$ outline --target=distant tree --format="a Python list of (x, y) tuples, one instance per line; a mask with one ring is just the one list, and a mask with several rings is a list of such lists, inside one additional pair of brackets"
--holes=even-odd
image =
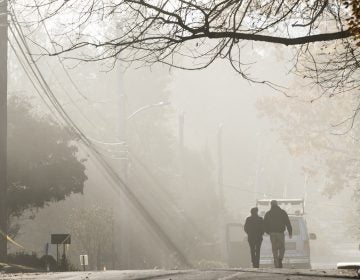
[(88, 254), (89, 258), (89, 264), (90, 268), (99, 270), (103, 268), (103, 266), (109, 266), (112, 260), (111, 252), (114, 250), (113, 245), (113, 230), (114, 220), (112, 210), (94, 205), (92, 207), (85, 209), (75, 209), (68, 219), (68, 223), (67, 225), (73, 238), (72, 242), (75, 249), (79, 254)]
[[(74, 193), (83, 193), (84, 183), (87, 179), (85, 172), (84, 159), (80, 158), (78, 152), (78, 148), (76, 142), (78, 140), (66, 132), (65, 128), (60, 126), (54, 122), (50, 116), (36, 112), (36, 110), (27, 99), (17, 97), (13, 97), (8, 100), (8, 189), (7, 206), (9, 219), (20, 216), (27, 210), (34, 210), (45, 207), (49, 203), (60, 201)], [(16, 228), (11, 228), (10, 232), (16, 235)]]
[(360, 47), (360, 1), (358, 0), (350, 0), (346, 1), (343, 1), (346, 8), (351, 7), (351, 16), (347, 19), (351, 32), (354, 37), (355, 41), (357, 41), (356, 45)]
[[(360, 191), (359, 187), (360, 179), (358, 175), (358, 170), (360, 166), (360, 152), (359, 148), (360, 142), (358, 135), (360, 127), (358, 123), (354, 122), (354, 114), (357, 114), (357, 110), (358, 98), (356, 93), (340, 96), (329, 99), (320, 99), (312, 102), (295, 99), (287, 99), (279, 96), (275, 97), (267, 97), (258, 102), (257, 106), (262, 115), (266, 118), (271, 120), (271, 125), (278, 135), (280, 139), (287, 147), (290, 154), (303, 163), (303, 170), (311, 179), (320, 178), (323, 183), (324, 191), (328, 196), (332, 196), (344, 188), (349, 188), (359, 195)], [(298, 89), (300, 92), (304, 89)]]
[[(360, 178), (359, 174), (360, 162), (360, 123), (353, 118), (359, 111), (359, 99), (356, 92), (338, 96), (328, 99), (321, 98), (312, 102), (302, 102), (297, 99), (290, 99), (282, 97), (266, 97), (257, 103), (258, 109), (265, 118), (270, 120), (272, 128), (279, 136), (280, 141), (287, 147), (290, 154), (296, 161), (302, 164), (302, 170), (307, 179), (309, 194), (315, 190), (321, 190), (322, 196), (330, 198), (336, 196), (343, 190), (349, 190), (352, 194), (351, 199), (358, 205), (354, 207), (343, 205), (339, 207), (348, 209), (348, 215), (341, 218), (345, 226), (344, 231), (358, 239), (360, 235), (359, 221), (360, 213)], [(303, 93), (305, 89), (297, 89)]]

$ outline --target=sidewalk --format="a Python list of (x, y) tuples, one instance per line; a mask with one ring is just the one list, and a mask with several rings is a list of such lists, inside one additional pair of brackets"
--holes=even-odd
[(329, 278), (349, 278), (351, 279), (358, 278), (357, 272), (354, 270), (349, 270), (341, 269), (343, 270), (335, 269), (290, 269), (282, 268), (284, 269), (266, 268), (255, 269), (249, 268), (245, 268), (243, 269), (239, 269), (239, 271), (245, 272), (249, 272), (266, 273), (273, 274), (290, 275), (307, 276)]
[(30, 267), (14, 264), (0, 263), (0, 272), (5, 273), (30, 273), (41, 272), (41, 270)]

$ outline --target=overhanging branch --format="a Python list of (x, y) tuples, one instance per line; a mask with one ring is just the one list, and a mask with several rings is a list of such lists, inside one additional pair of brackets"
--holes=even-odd
[(184, 37), (182, 41), (186, 41), (195, 39), (204, 38), (218, 39), (223, 38), (232, 38), (237, 40), (241, 40), (258, 41), (278, 44), (287, 45), (285, 46), (294, 45), (300, 45), (310, 43), (326, 41), (330, 41), (347, 38), (352, 36), (351, 32), (348, 28), (348, 30), (331, 33), (327, 33), (297, 37), (294, 38), (278, 37), (266, 35), (254, 34), (227, 32), (211, 32)]

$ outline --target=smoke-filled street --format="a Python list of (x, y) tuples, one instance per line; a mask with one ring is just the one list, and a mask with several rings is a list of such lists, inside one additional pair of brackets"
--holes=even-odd
[(360, 262), (360, 0), (35, 0), (0, 0), (0, 279), (96, 280), (101, 279), (137, 280), (144, 279), (166, 280), (297, 279), (343, 279), (357, 277)]

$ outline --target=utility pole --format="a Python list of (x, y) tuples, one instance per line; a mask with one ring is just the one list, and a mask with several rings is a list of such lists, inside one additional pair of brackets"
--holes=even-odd
[(0, 237), (0, 261), (6, 261), (7, 253), (7, 209), (6, 205), (7, 183), (7, 112), (7, 67), (8, 45), (8, 23), (7, 0), (0, 0), (0, 228), (1, 232)]
[[(121, 200), (120, 213), (120, 260), (122, 269), (130, 269), (131, 259), (131, 239), (130, 237), (131, 233), (131, 229), (130, 212), (127, 206), (126, 198)], [(119, 130), (118, 134), (119, 140), (123, 143), (122, 148), (121, 170), (120, 173), (123, 180), (127, 185), (128, 181), (128, 172), (129, 164), (127, 128), (127, 96), (124, 92), (120, 92), (119, 99)]]
[(185, 155), (184, 136), (184, 127), (185, 117), (185, 113), (182, 111), (179, 115), (179, 136), (178, 134), (179, 140), (179, 152), (180, 166), (181, 178), (184, 190), (187, 191), (187, 188), (184, 187), (188, 185), (186, 184), (185, 169)]
[(225, 199), (223, 189), (223, 148), (223, 144), (222, 140), (223, 132), (223, 125), (222, 123), (218, 125), (217, 140), (217, 150), (218, 160), (217, 158), (218, 164), (218, 194), (220, 202), (220, 224), (219, 222), (220, 230), (220, 250), (222, 261), (226, 262), (227, 256), (226, 247), (226, 220), (225, 203)]
[(185, 113), (183, 112), (181, 112), (179, 116), (179, 138), (180, 156), (183, 157), (184, 149), (184, 127)]
[(222, 144), (222, 140), (223, 124), (219, 124), (217, 136), (217, 143), (218, 163), (218, 191), (220, 202), (220, 206), (221, 204), (222, 211), (224, 211), (225, 205), (224, 201), (223, 184), (223, 157)]

